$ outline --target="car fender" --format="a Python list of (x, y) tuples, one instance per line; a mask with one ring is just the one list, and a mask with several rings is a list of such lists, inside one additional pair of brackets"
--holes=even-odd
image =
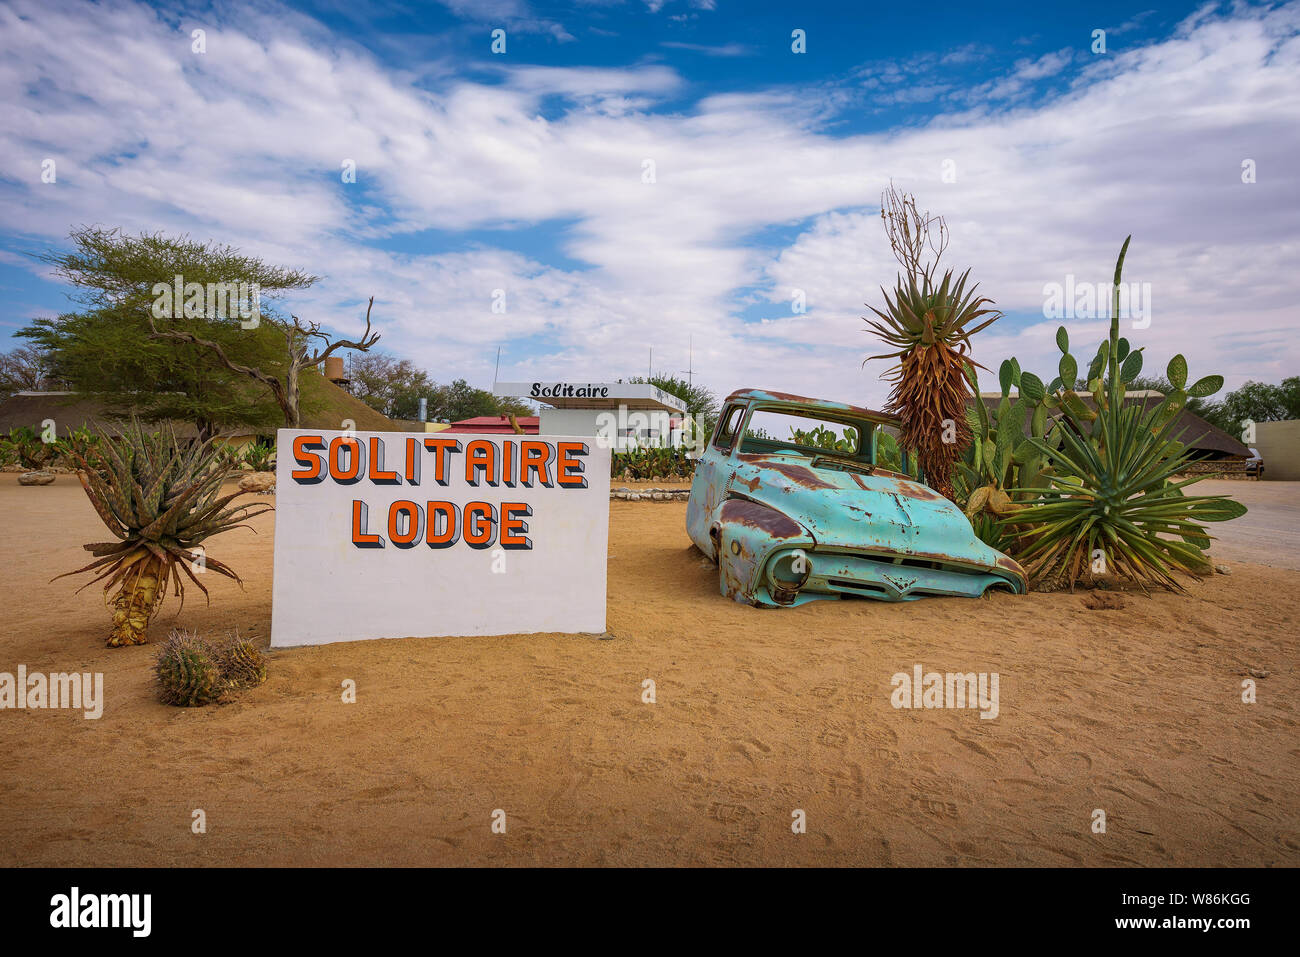
[(777, 509), (744, 498), (729, 498), (720, 507), (710, 535), (713, 540), (720, 573), (720, 590), (723, 595), (742, 602), (757, 603), (754, 598), (765, 590), (761, 576), (768, 560), (774, 551), (794, 547), (814, 548), (817, 542), (806, 528)]

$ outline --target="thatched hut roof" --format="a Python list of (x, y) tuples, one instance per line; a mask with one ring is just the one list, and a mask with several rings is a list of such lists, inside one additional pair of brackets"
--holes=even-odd
[[(22, 391), (14, 394), (0, 404), (0, 434), (25, 426), (40, 431), (45, 420), (54, 420), (59, 436), (83, 427), (115, 433), (132, 409), (112, 405), (105, 399), (92, 394), (65, 392), (38, 392)], [(323, 430), (341, 430), (349, 418), (357, 431), (402, 431), (402, 425), (390, 420), (313, 370), (303, 370), (299, 379), (304, 427)], [(193, 422), (169, 419), (165, 424), (170, 425), (179, 439), (195, 439), (199, 433)], [(265, 434), (268, 430), (244, 426), (222, 431), (227, 435), (238, 437)]]
[[(130, 414), (130, 408), (117, 408), (96, 395), (67, 392), (43, 392), (21, 391), (0, 402), (0, 433), (7, 433), (12, 429), (28, 427), (40, 432), (44, 421), (52, 420), (59, 436), (84, 427), (115, 434)], [(179, 439), (195, 439), (199, 432), (193, 423), (169, 419), (165, 424), (170, 425)], [(252, 431), (244, 430), (243, 435)]]

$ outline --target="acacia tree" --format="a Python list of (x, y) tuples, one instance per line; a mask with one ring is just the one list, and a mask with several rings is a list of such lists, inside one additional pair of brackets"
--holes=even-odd
[(291, 314), (288, 321), (272, 318), (269, 323), (281, 333), (285, 341), (285, 358), (279, 372), (269, 372), (256, 366), (238, 363), (232, 360), (220, 342), (198, 336), (186, 330), (173, 328), (158, 330), (151, 312), (149, 321), (153, 339), (169, 339), (194, 345), (211, 352), (224, 367), (237, 374), (247, 376), (267, 387), (283, 414), (285, 428), (298, 429), (301, 424), (299, 380), (301, 370), (318, 366), (339, 349), (348, 348), (365, 352), (380, 340), (380, 334), (371, 332), (371, 312), (374, 300), (371, 296), (366, 310), (365, 329), (359, 340), (331, 339), (330, 335), (322, 331), (319, 323), (304, 321)]
[[(50, 318), (37, 318), (17, 333), (44, 356), (48, 377), (79, 393), (93, 394), (111, 409), (136, 413), (147, 420), (170, 419), (193, 422), (202, 439), (234, 425), (270, 427), (283, 417), (274, 403), (251, 390), (245, 376), (235, 373), (211, 354), (165, 338), (154, 338), (151, 320), (158, 285), (170, 286), (178, 275), (197, 285), (240, 283), (258, 287), (262, 320), (275, 318), (277, 301), (288, 291), (308, 287), (318, 280), (304, 271), (273, 266), (225, 245), (156, 233), (128, 234), (119, 229), (91, 226), (72, 230), (69, 249), (35, 255), (73, 288), (69, 298), (87, 308)], [(183, 325), (192, 335), (218, 343), (233, 364), (279, 372), (283, 347), (271, 320), (250, 328), (205, 310), (191, 310)]]

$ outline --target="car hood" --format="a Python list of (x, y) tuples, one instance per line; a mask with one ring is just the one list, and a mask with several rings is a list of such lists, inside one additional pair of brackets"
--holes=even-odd
[(767, 505), (805, 526), (820, 547), (903, 555), (923, 560), (943, 561), (1023, 579), (1024, 573), (1014, 561), (978, 539), (965, 515), (954, 503), (923, 484), (881, 470), (869, 475), (852, 467), (836, 468), (814, 462), (834, 462), (830, 457), (772, 454), (741, 454), (728, 484), (728, 492)]

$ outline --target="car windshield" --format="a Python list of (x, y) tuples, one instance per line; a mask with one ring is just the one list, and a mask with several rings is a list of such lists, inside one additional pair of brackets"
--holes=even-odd
[(795, 412), (757, 409), (751, 415), (746, 427), (741, 446), (741, 452), (762, 452), (780, 448), (790, 448), (811, 454), (826, 453), (857, 458), (862, 449), (862, 428), (823, 418), (814, 414), (800, 414)]

